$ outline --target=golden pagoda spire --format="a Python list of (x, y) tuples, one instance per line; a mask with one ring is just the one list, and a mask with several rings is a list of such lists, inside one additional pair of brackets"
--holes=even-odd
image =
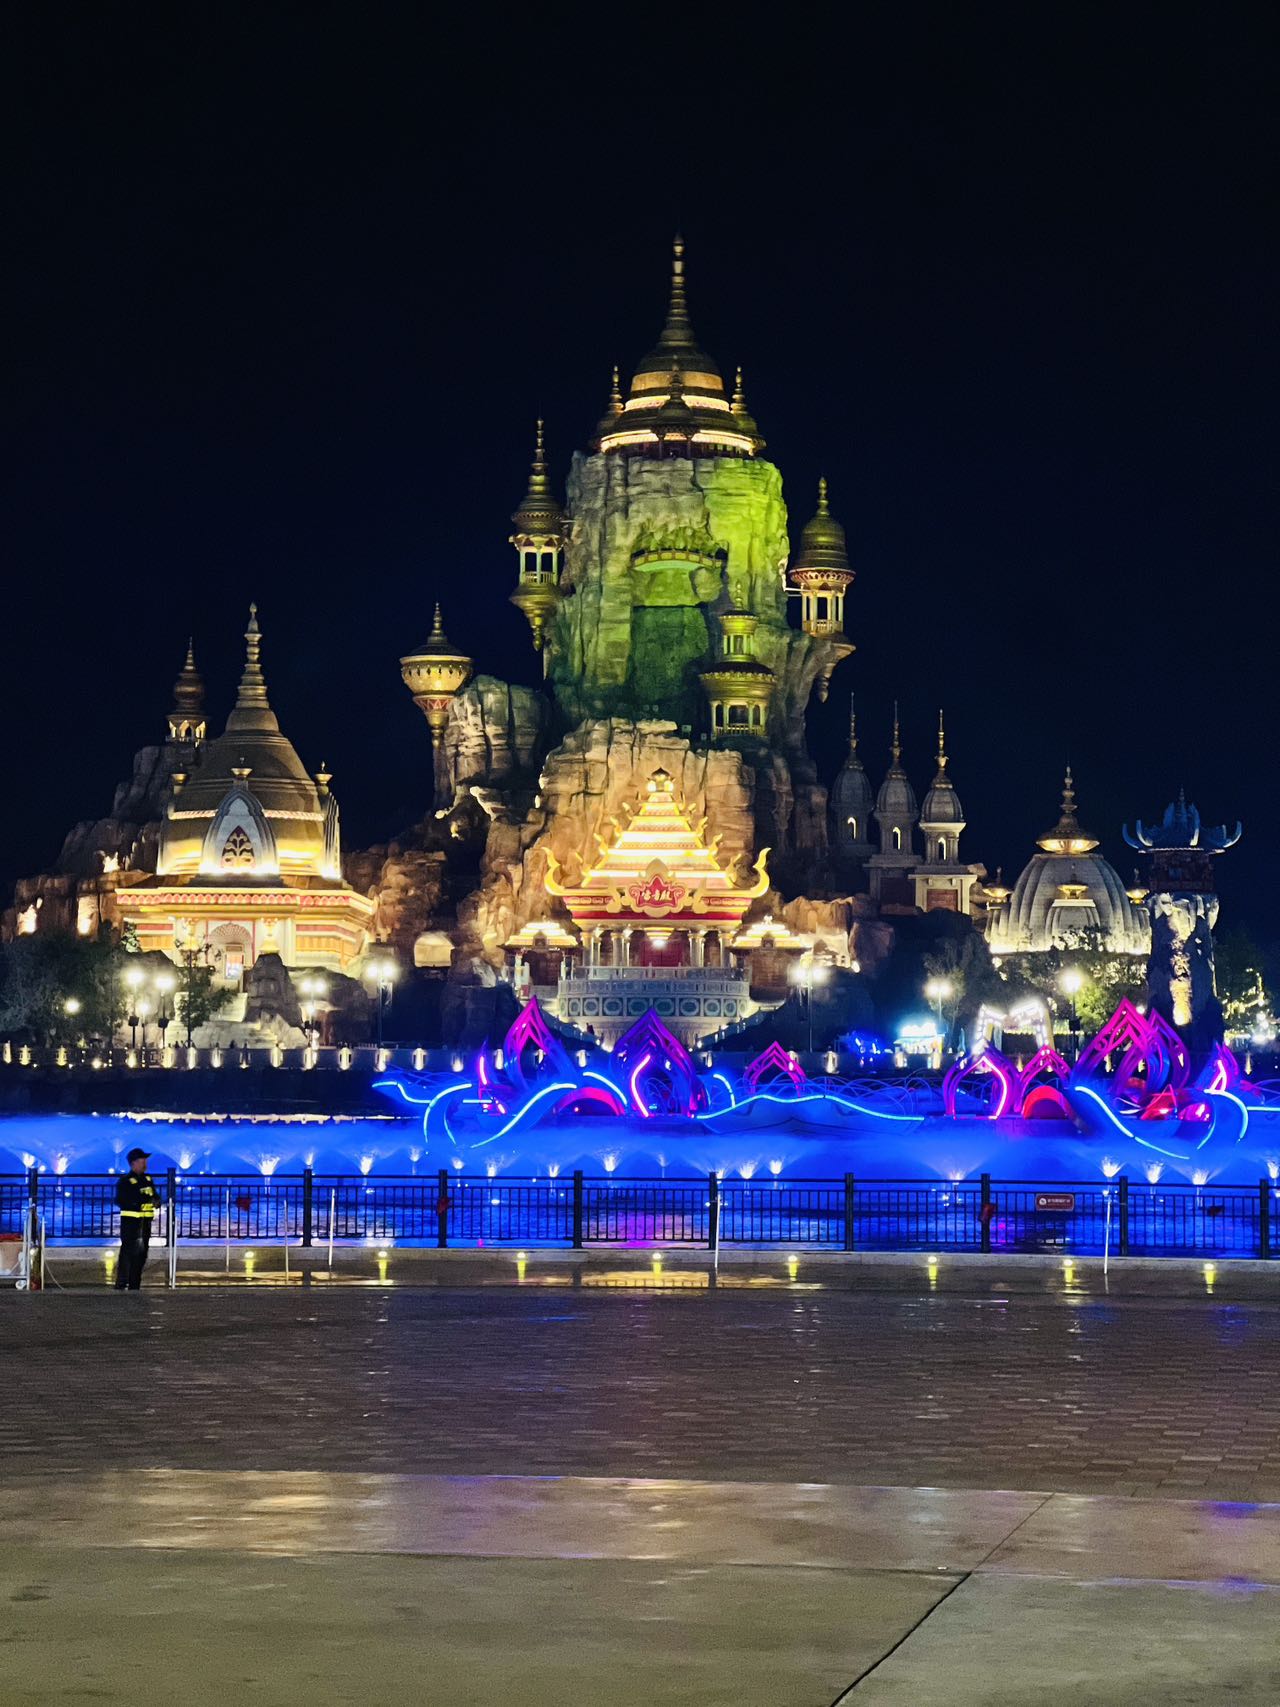
[(618, 364), (614, 363), (612, 369), (611, 385), (608, 410), (608, 415), (615, 418), (623, 413), (624, 405), (620, 385), (620, 369)]
[(673, 241), (671, 282), (667, 318), (659, 340), (659, 347), (687, 347), (692, 341), (692, 331), (689, 319), (685, 285), (684, 256), (684, 244), (681, 235), (677, 233)]
[(1053, 828), (1038, 839), (1038, 846), (1046, 852), (1075, 854), (1091, 851), (1099, 845), (1097, 839), (1092, 837), (1081, 826), (1078, 820), (1072, 769), (1068, 763), (1065, 771), (1059, 821)]
[(261, 664), (261, 638), (256, 603), (250, 603), (249, 618), (245, 633), (245, 662), (238, 688), (235, 705), (226, 725), (228, 731), (252, 729), (278, 733), (278, 724), (274, 713), (270, 708), (265, 680)]

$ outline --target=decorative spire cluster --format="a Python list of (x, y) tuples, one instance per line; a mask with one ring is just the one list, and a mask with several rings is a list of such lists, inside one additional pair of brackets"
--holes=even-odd
[(597, 449), (625, 455), (707, 457), (756, 455), (764, 443), (739, 394), (740, 408), (728, 397), (717, 366), (696, 341), (688, 313), (683, 239), (677, 234), (673, 246), (669, 299), (665, 322), (655, 346), (637, 365), (625, 403), (617, 387), (598, 434)]

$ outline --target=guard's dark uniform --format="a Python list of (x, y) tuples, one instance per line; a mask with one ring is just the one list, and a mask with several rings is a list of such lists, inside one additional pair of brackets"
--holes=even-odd
[(140, 1288), (142, 1274), (148, 1255), (150, 1235), (156, 1207), (156, 1189), (149, 1174), (128, 1172), (118, 1178), (116, 1189), (116, 1200), (120, 1213), (120, 1247), (115, 1283), (116, 1290), (136, 1290)]

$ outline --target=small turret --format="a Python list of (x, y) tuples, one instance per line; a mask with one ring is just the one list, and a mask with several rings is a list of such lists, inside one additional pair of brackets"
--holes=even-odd
[(529, 621), (535, 650), (543, 651), (546, 627), (559, 601), (559, 577), (564, 538), (564, 514), (551, 489), (544, 444), (544, 422), (537, 422), (534, 454), (527, 493), (512, 518), (515, 530), (509, 538), (519, 557), (519, 576), (517, 588), (509, 597)]
[(400, 659), (402, 678), (428, 721), (432, 736), (434, 773), (434, 804), (439, 810), (449, 805), (447, 772), (444, 757), (444, 738), (450, 705), (471, 678), (474, 666), (471, 658), (456, 651), (444, 632), (440, 604), (436, 603), (431, 634), (423, 645)]
[(844, 528), (830, 513), (827, 481), (823, 476), (818, 482), (818, 502), (815, 514), (803, 530), (799, 552), (789, 571), (789, 577), (801, 595), (801, 627), (809, 635), (824, 636), (842, 634), (844, 625), (844, 597), (855, 576), (849, 566)]
[(830, 845), (837, 862), (850, 873), (868, 859), (873, 851), (871, 833), (874, 798), (867, 773), (859, 755), (854, 699), (851, 694), (848, 750), (844, 765), (836, 777), (829, 796), (830, 814)]
[(959, 837), (965, 826), (963, 811), (957, 792), (947, 770), (944, 717), (940, 709), (938, 720), (937, 769), (920, 811), (919, 822), (924, 844), (924, 860), (914, 873), (916, 904), (922, 911), (944, 909), (969, 914), (977, 872), (959, 861)]
[(770, 704), (776, 683), (774, 672), (754, 656), (754, 638), (759, 619), (751, 612), (732, 609), (721, 614), (721, 656), (710, 668), (699, 673), (709, 704), (712, 737), (717, 740), (763, 741), (768, 727)]
[(197, 669), (194, 658), (193, 642), (189, 639), (185, 662), (173, 688), (173, 707), (168, 715), (168, 741), (192, 750), (205, 740), (207, 730), (204, 708), (205, 684)]

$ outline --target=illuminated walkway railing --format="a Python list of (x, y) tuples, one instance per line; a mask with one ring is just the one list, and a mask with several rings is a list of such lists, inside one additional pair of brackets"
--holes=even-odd
[[(411, 1177), (329, 1176), (306, 1171), (298, 1175), (169, 1175), (157, 1180), (162, 1200), (153, 1237), (186, 1241), (285, 1240), (306, 1247), (336, 1241), (394, 1241), (447, 1247), (506, 1246), (585, 1248), (643, 1246), (821, 1248), (854, 1252), (943, 1251), (1247, 1257), (1280, 1255), (1271, 1227), (1280, 1201), (1270, 1178), (1251, 1186), (1146, 1185), (1120, 1177), (1104, 1185), (996, 1181), (986, 1175), (959, 1183), (846, 1177), (834, 1180), (602, 1179), (577, 1173), (554, 1179), (477, 1178), (449, 1172)], [(118, 1231), (113, 1178), (33, 1173), (0, 1177), (0, 1236), (17, 1237), (32, 1212), (52, 1241), (110, 1240)]]

